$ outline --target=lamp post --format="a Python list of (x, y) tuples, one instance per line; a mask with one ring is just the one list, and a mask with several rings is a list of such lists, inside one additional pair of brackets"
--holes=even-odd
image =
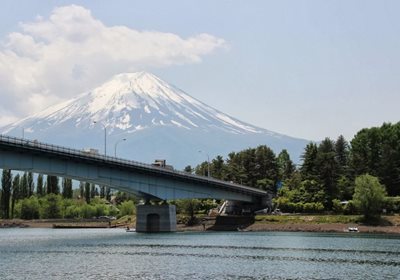
[(24, 139), (25, 131), (24, 127), (20, 128), (22, 129), (22, 139)]
[[(209, 178), (210, 176), (210, 165), (209, 154), (207, 153), (205, 153), (207, 156), (207, 174)], [(204, 153), (203, 151), (199, 150), (199, 153)]]
[[(106, 126), (102, 123), (100, 123), (103, 126), (104, 130), (104, 154), (106, 157), (107, 153), (107, 133)], [(97, 121), (93, 121), (94, 124), (97, 124), (98, 122)]]
[(125, 141), (126, 141), (126, 138), (124, 138), (119, 140), (115, 143), (114, 148), (114, 156), (117, 157), (117, 146), (120, 142)]

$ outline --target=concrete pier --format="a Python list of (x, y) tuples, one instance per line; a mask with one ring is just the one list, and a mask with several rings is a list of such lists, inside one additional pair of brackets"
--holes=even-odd
[(163, 205), (138, 205), (136, 211), (136, 232), (176, 232), (176, 209), (175, 205), (169, 205), (165, 204)]

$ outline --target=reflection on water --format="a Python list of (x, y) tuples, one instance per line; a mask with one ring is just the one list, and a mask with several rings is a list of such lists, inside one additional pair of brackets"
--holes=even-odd
[(29, 229), (1, 229), (0, 234), (0, 279), (183, 279), (364, 279), (400, 279), (400, 237), (377, 235), (347, 234), (281, 233), (256, 233), (248, 232), (226, 233), (193, 233), (147, 234), (127, 233), (123, 230), (112, 229), (79, 230)]

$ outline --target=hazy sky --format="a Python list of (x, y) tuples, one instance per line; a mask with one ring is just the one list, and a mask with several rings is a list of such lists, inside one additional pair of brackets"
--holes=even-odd
[(360, 128), (380, 125), (384, 122), (398, 122), (400, 118), (400, 1), (319, 1), (265, 1), (217, 1), (213, 0), (149, 1), (108, 1), (29, 1), (5, 0), (0, 3), (0, 119), (1, 125), (38, 111), (50, 105), (95, 87), (115, 74), (122, 72), (146, 70), (177, 86), (196, 98), (243, 121), (274, 131), (305, 139), (319, 140), (327, 136), (334, 138), (341, 134), (350, 140)]

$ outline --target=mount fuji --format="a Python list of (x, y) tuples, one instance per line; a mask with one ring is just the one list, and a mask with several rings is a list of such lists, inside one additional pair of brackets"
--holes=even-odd
[(177, 169), (181, 169), (187, 165), (195, 165), (217, 155), (225, 156), (230, 152), (264, 144), (270, 147), (278, 154), (283, 148), (288, 150), (292, 158), (296, 162), (308, 141), (283, 135), (242, 122), (207, 105), (190, 96), (178, 88), (163, 81), (155, 75), (145, 72), (119, 74), (99, 87), (92, 90), (0, 129), (1, 134), (20, 137), (23, 130), (26, 138), (79, 149), (92, 148), (104, 151), (104, 140), (106, 140), (107, 154), (112, 156), (116, 152), (119, 157), (150, 163), (157, 159), (165, 159)]

